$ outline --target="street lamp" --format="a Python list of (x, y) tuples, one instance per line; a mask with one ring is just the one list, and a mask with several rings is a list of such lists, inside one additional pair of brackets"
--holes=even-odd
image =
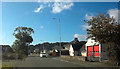
[[(60, 51), (60, 57), (61, 55), (61, 33), (60, 22), (60, 17), (59, 19), (59, 23), (58, 21), (59, 25), (59, 37), (60, 41), (59, 43)], [(52, 18), (55, 19), (57, 18)]]

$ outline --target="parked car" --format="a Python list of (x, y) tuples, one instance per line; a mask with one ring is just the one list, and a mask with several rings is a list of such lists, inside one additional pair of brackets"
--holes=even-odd
[(40, 57), (46, 57), (49, 56), (45, 53), (40, 53)]

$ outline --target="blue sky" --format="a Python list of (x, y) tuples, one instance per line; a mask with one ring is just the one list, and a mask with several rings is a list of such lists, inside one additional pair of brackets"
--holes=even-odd
[[(59, 27), (58, 20), (60, 17), (61, 29), (62, 42), (72, 41), (75, 38), (73, 37), (78, 37), (80, 41), (81, 40), (85, 40), (85, 38), (87, 34), (86, 27), (88, 27), (86, 23), (83, 22), (83, 20), (89, 20), (92, 16), (96, 16), (99, 13), (104, 13), (104, 12), (109, 14), (112, 16), (117, 17), (116, 12), (118, 7), (117, 2), (90, 2), (92, 3), (84, 2), (79, 2), (61, 3), (57, 3), (53, 2), (49, 3), (27, 2), (3, 2), (2, 5), (2, 40), (1, 44), (7, 44), (12, 45), (15, 39), (16, 38), (12, 35), (13, 33), (15, 28), (20, 26), (29, 27), (33, 28), (35, 32), (33, 35), (32, 34), (34, 40), (32, 44), (36, 44), (41, 43), (41, 39), (42, 40), (46, 42), (59, 42)], [(56, 20), (51, 19), (53, 18), (56, 18)]]

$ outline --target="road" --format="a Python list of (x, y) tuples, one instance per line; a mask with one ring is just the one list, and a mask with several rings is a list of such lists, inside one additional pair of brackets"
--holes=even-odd
[(72, 62), (70, 61), (64, 60), (59, 57), (49, 57), (45, 58), (35, 57), (29, 57), (24, 60), (26, 61), (20, 60), (13, 60), (5, 62), (3, 62), (3, 64), (12, 65), (14, 67), (104, 67), (107, 65), (103, 64), (102, 64), (98, 62), (97, 63), (95, 62), (87, 62), (77, 61), (73, 62), (72, 60)]
[[(58, 57), (50, 57), (46, 58), (34, 57), (28, 57), (28, 59), (27, 57), (25, 61), (21, 60), (23, 61), (19, 60), (15, 61), (9, 61), (7, 64), (10, 64), (11, 65), (15, 67), (77, 67), (81, 66), (76, 64), (70, 63), (67, 61), (63, 60)], [(7, 63), (6, 62), (3, 62), (3, 64), (6, 64)]]

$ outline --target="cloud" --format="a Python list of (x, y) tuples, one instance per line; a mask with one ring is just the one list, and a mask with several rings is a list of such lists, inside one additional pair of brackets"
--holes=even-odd
[[(117, 22), (118, 20), (118, 15), (120, 14), (120, 10), (119, 10), (117, 8), (111, 9), (107, 11), (107, 14), (111, 15), (109, 16), (115, 18)], [(92, 26), (88, 26), (88, 24), (84, 24), (86, 25), (81, 25), (82, 29), (85, 30), (90, 28)], [(90, 15), (86, 14), (85, 17), (86, 20), (89, 20), (93, 17), (95, 16), (92, 14)]]
[(91, 26), (88, 26), (88, 24), (84, 24), (86, 25), (81, 25), (82, 29), (85, 30), (89, 29)]
[(40, 12), (41, 10), (42, 8), (43, 10), (43, 5), (40, 5), (40, 7), (33, 11), (36, 13)]
[[(67, 10), (71, 8), (74, 4), (75, 3), (69, 2), (72, 0), (64, 0), (66, 1), (62, 0), (53, 0), (53, 2), (50, 1), (52, 0), (46, 0), (42, 2), (40, 1), (42, 0), (38, 0), (38, 3), (43, 5), (41, 6), (35, 10), (33, 11), (35, 12), (39, 12), (41, 9), (50, 8), (53, 10), (50, 10), (54, 13), (59, 13), (63, 11), (63, 10)], [(45, 8), (43, 8), (43, 7), (44, 7)]]
[(86, 14), (85, 17), (86, 21), (87, 20), (93, 19), (91, 18), (95, 16), (91, 15)]
[(74, 33), (74, 38), (77, 38), (82, 41), (85, 41), (87, 37), (87, 35), (75, 34)]
[(37, 2), (74, 2), (74, 0), (37, 0)]
[(64, 10), (70, 9), (73, 5), (73, 3), (67, 2), (56, 2), (53, 4), (52, 11), (54, 13), (59, 13)]
[(43, 29), (44, 27), (45, 26), (40, 26), (40, 29)]
[(110, 16), (111, 17), (116, 18), (114, 19), (118, 20), (118, 10), (120, 13), (120, 9), (119, 11), (117, 8), (113, 9), (108, 10), (108, 12), (107, 12)]
[[(118, 13), (120, 13), (120, 10), (119, 10), (116, 8), (112, 9), (111, 9), (107, 11), (107, 14), (111, 15), (109, 16), (115, 18), (117, 21), (118, 17)], [(93, 16), (94, 18), (94, 15), (90, 15), (86, 14), (85, 17), (86, 20), (90, 20)]]

